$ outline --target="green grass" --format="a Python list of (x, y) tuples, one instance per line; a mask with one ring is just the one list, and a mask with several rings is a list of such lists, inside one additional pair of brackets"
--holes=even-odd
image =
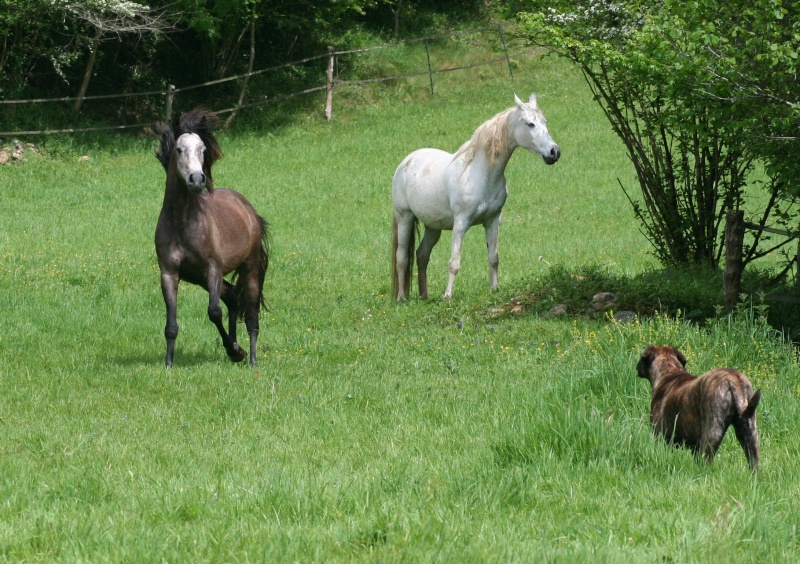
[[(513, 83), (500, 68), (442, 76), (435, 95), (361, 107), (339, 100), (331, 125), (310, 118), (272, 134), (221, 134), (224, 157), (214, 170), (217, 184), (241, 190), (272, 224), (274, 255), (265, 291), (272, 310), (263, 316), (258, 368), (230, 364), (206, 315), (206, 294), (182, 284), (178, 312), (180, 328), (173, 371), (164, 369), (163, 311), (152, 239), (163, 192), (163, 171), (152, 154), (153, 142), (142, 140), (112, 146), (55, 140), (45, 144), (52, 154), (0, 169), (0, 305), (5, 326), (0, 339), (0, 553), (8, 561), (770, 561), (797, 560), (800, 372), (793, 350), (751, 309), (698, 326), (660, 314), (631, 326), (598, 319), (545, 320), (536, 313), (495, 317), (485, 315), (552, 273), (548, 262), (574, 272), (593, 264), (613, 277), (638, 277), (656, 268), (616, 179), (634, 180), (626, 158), (577, 75), (557, 60), (532, 58), (518, 64)], [(484, 120), (512, 104), (514, 90), (522, 97), (535, 90), (564, 157), (553, 168), (520, 152), (507, 167), (510, 194), (501, 231), (500, 291), (489, 293), (483, 233), (469, 232), (453, 301), (443, 303), (449, 235), (443, 236), (429, 267), (432, 301), (397, 304), (389, 300), (390, 180), (405, 154), (425, 144), (453, 150)], [(684, 351), (694, 372), (725, 364), (743, 369), (764, 393), (759, 413), (763, 469), (753, 477), (735, 440), (727, 438), (713, 467), (697, 464), (687, 451), (668, 448), (651, 436), (646, 419), (650, 390), (634, 371), (642, 348), (653, 342), (674, 344)]]

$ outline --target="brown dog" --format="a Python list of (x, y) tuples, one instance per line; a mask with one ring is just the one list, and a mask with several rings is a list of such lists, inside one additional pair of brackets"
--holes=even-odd
[(756, 411), (760, 398), (760, 390), (754, 393), (750, 383), (745, 375), (733, 369), (716, 368), (696, 378), (685, 370), (686, 357), (672, 346), (649, 346), (642, 354), (637, 366), (638, 375), (649, 380), (652, 387), (651, 410), (651, 421), (654, 433), (662, 436), (669, 442), (690, 447), (697, 456), (703, 455), (708, 463), (712, 461), (729, 426), (733, 425), (737, 438), (743, 449), (752, 470), (758, 470), (759, 446), (756, 423)]

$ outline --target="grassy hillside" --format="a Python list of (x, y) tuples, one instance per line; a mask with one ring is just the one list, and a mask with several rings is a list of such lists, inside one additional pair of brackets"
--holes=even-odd
[[(274, 253), (265, 291), (272, 310), (263, 316), (258, 369), (229, 363), (206, 316), (207, 296), (197, 288), (181, 285), (178, 312), (180, 328), (173, 371), (162, 368), (164, 315), (152, 238), (163, 192), (163, 171), (152, 154), (153, 142), (48, 144), (51, 153), (0, 170), (0, 304), (6, 326), (0, 337), (0, 553), (6, 560), (165, 561), (758, 561), (797, 560), (800, 373), (793, 350), (751, 309), (698, 326), (661, 315), (630, 325), (587, 319), (551, 320), (535, 314), (495, 315), (516, 295), (557, 266), (570, 270), (593, 264), (615, 275), (635, 276), (655, 267), (616, 179), (634, 180), (624, 154), (577, 75), (555, 59), (528, 58), (518, 64), (513, 82), (501, 67), (442, 76), (433, 98), (409, 84), (339, 99), (333, 124), (311, 117), (270, 134), (221, 134), (225, 157), (215, 169), (216, 184), (241, 190), (271, 223)], [(481, 122), (512, 104), (515, 90), (522, 98), (535, 90), (563, 156), (552, 168), (528, 154), (515, 154), (507, 170), (510, 192), (500, 236), (500, 290), (489, 293), (483, 232), (469, 231), (453, 301), (443, 303), (449, 235), (443, 236), (429, 267), (432, 300), (396, 304), (389, 298), (390, 181), (403, 156), (422, 145), (455, 150)], [(759, 409), (762, 455), (760, 474), (751, 476), (736, 440), (728, 436), (713, 467), (696, 463), (688, 451), (667, 448), (648, 429), (649, 384), (635, 376), (636, 360), (649, 343), (670, 343), (684, 350), (695, 373), (724, 364), (745, 370), (764, 395)], [(366, 107), (351, 101), (360, 95), (372, 100)]]

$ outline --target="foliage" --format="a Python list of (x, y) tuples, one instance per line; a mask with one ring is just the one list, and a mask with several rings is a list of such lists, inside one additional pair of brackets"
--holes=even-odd
[[(776, 208), (792, 208), (791, 194), (785, 187), (793, 174), (774, 157), (787, 153), (787, 143), (774, 141), (775, 134), (784, 135), (791, 124), (796, 124), (791, 96), (793, 79), (774, 78), (776, 69), (787, 70), (795, 63), (792, 32), (787, 34), (787, 26), (775, 23), (789, 18), (781, 6), (766, 11), (760, 2), (743, 11), (732, 10), (728, 2), (656, 2), (588, 0), (577, 3), (543, 3), (530, 2), (529, 11), (521, 16), (531, 41), (549, 46), (578, 65), (611, 124), (625, 145), (636, 170), (643, 201), (629, 199), (661, 263), (718, 266), (721, 252), (720, 235), (726, 210), (745, 207), (746, 192), (754, 161), (768, 162), (768, 202), (752, 213), (764, 224), (788, 216), (774, 213)], [(765, 42), (760, 39), (763, 28), (769, 35)], [(770, 71), (750, 72), (756, 66)], [(754, 246), (747, 257), (756, 255)]]
[(800, 67), (798, 44), (800, 37), (800, 4), (793, 1), (774, 0), (736, 1), (722, 3), (709, 0), (688, 3), (670, 0), (650, 25), (653, 33), (658, 33), (676, 56), (673, 60), (662, 62), (670, 72), (679, 71), (690, 61), (695, 61), (696, 74), (692, 77), (692, 85), (707, 97), (731, 108), (725, 115), (754, 138), (752, 153), (766, 162), (771, 174), (784, 188), (795, 193), (800, 186), (797, 133), (800, 122), (800, 98), (798, 94), (798, 71)]
[(43, 67), (47, 66), (50, 79), (64, 76), (64, 68), (75, 62), (78, 53), (64, 39), (64, 23), (46, 0), (0, 0), (0, 97), (11, 98), (22, 96), (31, 80), (47, 72)]
[[(168, 84), (191, 85), (244, 72), (252, 60), (259, 69), (325, 53), (328, 45), (346, 49), (348, 39), (365, 32), (375, 37), (374, 43), (387, 41), (393, 3), (386, 0), (343, 0), (334, 2), (243, 0), (92, 0), (85, 2), (69, 0), (0, 0), (0, 94), (3, 98), (82, 97), (91, 80), (90, 95), (161, 90)], [(439, 13), (465, 20), (482, 17), (483, 4), (474, 0), (454, 0), (439, 3), (423, 0), (411, 0), (403, 3), (403, 27), (406, 32), (430, 31), (428, 26), (445, 21), (436, 18)], [(267, 78), (255, 77), (247, 88), (263, 97), (290, 93), (307, 87), (311, 77), (317, 85), (325, 69), (326, 60), (316, 65), (286, 69)], [(136, 99), (121, 110), (117, 102), (95, 102), (83, 112), (92, 112), (95, 119), (114, 112), (147, 113), (131, 105), (147, 105), (150, 100)], [(222, 86), (206, 100), (191, 100), (208, 104), (239, 95), (241, 84), (231, 83)], [(18, 120), (30, 122), (40, 109), (20, 105)], [(16, 108), (7, 110), (2, 118), (11, 119)], [(1, 129), (13, 129), (9, 123)]]

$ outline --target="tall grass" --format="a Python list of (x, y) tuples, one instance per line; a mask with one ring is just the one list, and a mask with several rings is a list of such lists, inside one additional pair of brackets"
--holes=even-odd
[[(0, 170), (0, 304), (5, 326), (0, 338), (0, 553), (5, 560), (136, 561), (618, 561), (797, 560), (799, 372), (792, 348), (751, 309), (700, 326), (660, 315), (629, 326), (604, 320), (546, 320), (535, 315), (497, 318), (484, 314), (517, 294), (530, 278), (549, 272), (548, 263), (574, 267), (597, 263), (617, 274), (637, 274), (654, 265), (615, 178), (632, 176), (624, 154), (576, 74), (554, 59), (529, 58), (517, 67), (513, 83), (502, 69), (442, 78), (435, 96), (341, 111), (330, 125), (311, 118), (272, 135), (222, 134), (224, 157), (215, 168), (216, 183), (242, 191), (271, 223), (275, 251), (265, 291), (272, 310), (263, 316), (258, 369), (229, 363), (206, 316), (206, 294), (182, 284), (178, 312), (180, 328), (173, 371), (162, 368), (164, 312), (152, 239), (165, 181), (148, 140), (117, 147), (48, 143), (51, 154)], [(443, 303), (449, 236), (443, 236), (429, 267), (432, 301), (397, 304), (389, 300), (390, 179), (405, 154), (423, 145), (455, 150), (481, 122), (512, 104), (514, 90), (522, 97), (535, 90), (564, 157), (552, 168), (526, 154), (516, 154), (507, 168), (510, 194), (501, 231), (500, 291), (488, 293), (485, 245), (479, 230), (469, 232), (453, 301)], [(697, 464), (688, 452), (661, 445), (648, 430), (649, 386), (634, 373), (640, 350), (654, 341), (680, 346), (696, 373), (721, 364), (743, 368), (765, 395), (759, 410), (762, 451), (761, 472), (752, 476), (736, 442), (728, 437), (713, 467)]]

